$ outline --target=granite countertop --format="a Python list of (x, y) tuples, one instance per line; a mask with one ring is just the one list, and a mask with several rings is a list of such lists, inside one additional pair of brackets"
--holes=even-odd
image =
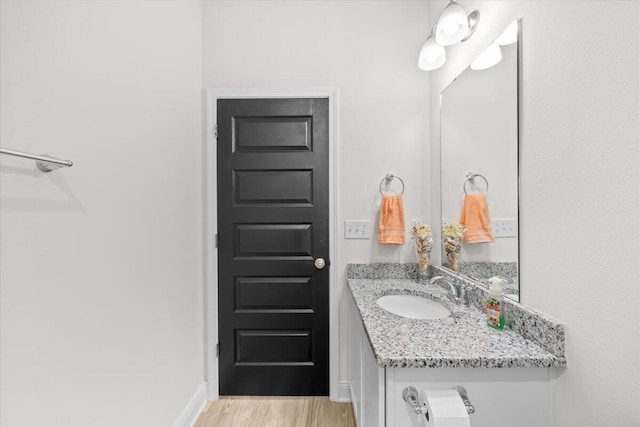
[[(483, 312), (474, 307), (467, 307), (456, 305), (447, 298), (447, 291), (438, 285), (424, 285), (409, 279), (358, 279), (348, 278), (348, 286), (362, 318), (365, 330), (378, 365), (383, 368), (392, 367), (468, 368), (551, 367), (566, 367), (566, 358), (554, 355), (533, 341), (526, 339), (511, 329), (500, 331), (487, 327)], [(386, 311), (376, 304), (378, 297), (392, 294), (407, 294), (423, 296), (439, 302), (453, 312), (448, 318), (431, 320), (419, 320), (402, 317)]]

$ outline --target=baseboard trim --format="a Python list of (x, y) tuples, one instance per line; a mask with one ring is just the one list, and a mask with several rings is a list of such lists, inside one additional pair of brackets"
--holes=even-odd
[(192, 427), (207, 401), (207, 389), (206, 382), (203, 382), (198, 388), (182, 411), (180, 415), (173, 425), (173, 427)]
[(344, 403), (351, 402), (350, 388), (349, 381), (345, 380), (340, 380), (339, 383), (338, 402)]

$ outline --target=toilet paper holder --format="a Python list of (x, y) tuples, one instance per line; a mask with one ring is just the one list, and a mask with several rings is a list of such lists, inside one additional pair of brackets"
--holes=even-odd
[[(423, 414), (426, 410), (426, 406), (420, 404), (418, 392), (416, 388), (412, 386), (408, 386), (403, 389), (402, 394), (403, 399), (413, 410), (417, 414)], [(456, 390), (460, 396), (465, 406), (465, 408), (468, 414), (472, 414), (475, 413), (475, 407), (471, 403), (469, 399), (468, 394), (465, 388), (461, 386), (455, 386), (451, 388)]]

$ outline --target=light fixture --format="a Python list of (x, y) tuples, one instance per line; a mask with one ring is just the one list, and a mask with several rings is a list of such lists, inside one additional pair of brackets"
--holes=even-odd
[(518, 21), (516, 20), (507, 27), (501, 35), (496, 41), (497, 44), (503, 46), (512, 44), (517, 42), (518, 36)]
[(437, 43), (433, 34), (433, 28), (431, 33), (424, 43), (420, 51), (418, 63), (419, 69), (427, 71), (434, 70), (442, 66), (446, 60), (445, 48)]
[(428, 71), (437, 69), (445, 63), (446, 59), (445, 46), (450, 46), (459, 42), (468, 40), (472, 35), (477, 27), (479, 20), (479, 11), (475, 10), (468, 15), (460, 5), (453, 0), (444, 9), (439, 19), (433, 27), (429, 36), (424, 43), (419, 54), (418, 67), (422, 70)]
[(469, 67), (473, 70), (484, 70), (489, 68), (497, 64), (501, 61), (502, 57), (500, 46), (495, 42), (494, 42), (473, 61)]
[(479, 12), (475, 10), (467, 16), (465, 10), (457, 3), (453, 0), (451, 0), (442, 13), (439, 18), (436, 26), (435, 39), (440, 46), (448, 46), (453, 45), (461, 41), (466, 41), (472, 35), (476, 28), (479, 20)]

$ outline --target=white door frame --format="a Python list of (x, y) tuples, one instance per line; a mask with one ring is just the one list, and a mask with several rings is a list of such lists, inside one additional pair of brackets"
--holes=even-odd
[(205, 206), (206, 244), (204, 249), (205, 285), (205, 362), (207, 385), (207, 396), (209, 401), (219, 400), (219, 360), (217, 356), (218, 330), (218, 268), (217, 261), (218, 253), (215, 243), (215, 235), (217, 231), (217, 178), (216, 139), (217, 99), (262, 98), (329, 98), (329, 234), (330, 238), (329, 258), (334, 267), (330, 267), (329, 288), (329, 398), (337, 402), (340, 398), (339, 374), (339, 297), (337, 273), (336, 269), (338, 256), (337, 249), (337, 211), (336, 207), (337, 195), (337, 120), (338, 94), (336, 88), (218, 88), (207, 89), (206, 140)]

